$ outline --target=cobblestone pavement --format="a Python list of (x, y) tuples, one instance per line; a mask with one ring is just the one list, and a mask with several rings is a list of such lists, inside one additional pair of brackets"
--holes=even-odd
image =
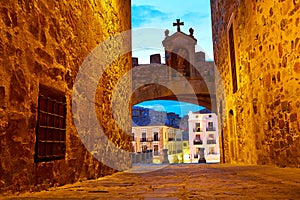
[[(146, 166), (136, 166), (128, 172), (121, 172), (95, 180), (90, 180), (67, 185), (55, 188), (51, 188), (47, 191), (31, 193), (24, 193), (17, 196), (12, 196), (8, 197), (0, 196), (0, 199), (168, 199), (266, 199), (300, 199), (300, 168), (281, 168), (270, 166), (242, 165), (214, 164), (179, 164), (177, 165), (171, 165), (163, 167), (154, 165)], [(142, 173), (146, 169), (157, 170), (152, 172)]]

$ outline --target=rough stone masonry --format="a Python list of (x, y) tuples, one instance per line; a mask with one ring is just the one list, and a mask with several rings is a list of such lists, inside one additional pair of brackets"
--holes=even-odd
[[(287, 166), (300, 167), (300, 65), (300, 39), (299, 35), (300, 29), (300, 0), (266, 0), (262, 1), (248, 0), (225, 1), (211, 0), (214, 55), (215, 63), (221, 76), (216, 84), (217, 88), (218, 108), (222, 127), (223, 143), (224, 161), (234, 163), (269, 164), (275, 164), (279, 166)], [(225, 91), (221, 86), (223, 81)]]
[[(99, 177), (112, 173), (116, 171), (99, 162), (86, 150), (79, 137), (73, 124), (71, 102), (72, 89), (76, 75), (82, 63), (91, 50), (103, 41), (117, 33), (131, 29), (130, 0), (119, 0), (71, 1), (25, 0), (13, 1), (4, 0), (0, 2), (0, 142), (0, 192), (9, 190), (14, 192), (28, 190), (38, 190), (49, 187)], [(35, 161), (36, 148), (40, 149), (44, 146), (37, 147), (37, 127), (39, 103), (39, 95), (43, 89), (43, 95), (61, 95), (61, 99), (65, 99), (65, 129), (52, 129), (53, 133), (65, 133), (65, 138), (60, 138), (60, 142), (65, 143), (61, 149), (64, 159), (60, 159), (41, 162)], [(131, 56), (129, 52), (116, 59), (105, 72), (104, 78), (100, 79), (97, 94), (105, 93), (107, 98), (98, 95), (96, 100), (101, 109), (97, 109), (99, 116), (99, 121), (103, 127), (111, 127), (104, 130), (106, 135), (120, 148), (129, 150), (129, 136), (125, 135), (113, 121), (111, 108), (110, 95), (117, 81), (123, 74), (131, 68)], [(46, 137), (46, 150), (52, 149), (48, 145), (55, 145), (56, 139), (51, 138), (52, 144)], [(58, 121), (59, 116), (52, 113), (47, 116)], [(119, 160), (129, 165), (130, 160)], [(124, 45), (116, 41), (115, 46)], [(129, 86), (123, 90), (130, 91)], [(84, 89), (78, 92), (84, 93)]]

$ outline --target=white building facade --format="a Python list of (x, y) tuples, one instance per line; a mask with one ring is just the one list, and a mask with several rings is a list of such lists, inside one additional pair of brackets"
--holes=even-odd
[(220, 152), (219, 143), (218, 126), (217, 115), (213, 113), (204, 113), (206, 114), (193, 113), (190, 111), (188, 115), (189, 117), (189, 138), (190, 158), (190, 162), (193, 163), (203, 162), (210, 163), (220, 163)]

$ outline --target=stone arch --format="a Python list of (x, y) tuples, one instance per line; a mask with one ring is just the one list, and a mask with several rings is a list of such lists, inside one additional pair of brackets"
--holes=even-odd
[[(140, 87), (133, 92), (131, 98), (131, 105), (133, 105), (149, 100), (173, 100), (178, 101), (178, 100), (177, 96), (171, 90), (164, 86), (157, 84), (148, 84), (141, 87)], [(179, 96), (181, 97), (180, 101), (196, 104), (200, 106), (202, 106), (208, 109), (212, 109), (212, 104), (210, 94), (202, 93), (196, 93), (197, 99), (196, 103), (193, 98), (188, 95), (181, 94), (183, 95)]]

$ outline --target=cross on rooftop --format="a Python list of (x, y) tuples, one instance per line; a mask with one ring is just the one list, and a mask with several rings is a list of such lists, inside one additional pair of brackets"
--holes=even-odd
[(182, 25), (183, 27), (184, 23), (185, 22), (180, 22), (180, 19), (176, 19), (177, 22), (172, 24), (174, 25), (172, 26), (177, 26), (177, 31), (180, 32), (180, 26)]

